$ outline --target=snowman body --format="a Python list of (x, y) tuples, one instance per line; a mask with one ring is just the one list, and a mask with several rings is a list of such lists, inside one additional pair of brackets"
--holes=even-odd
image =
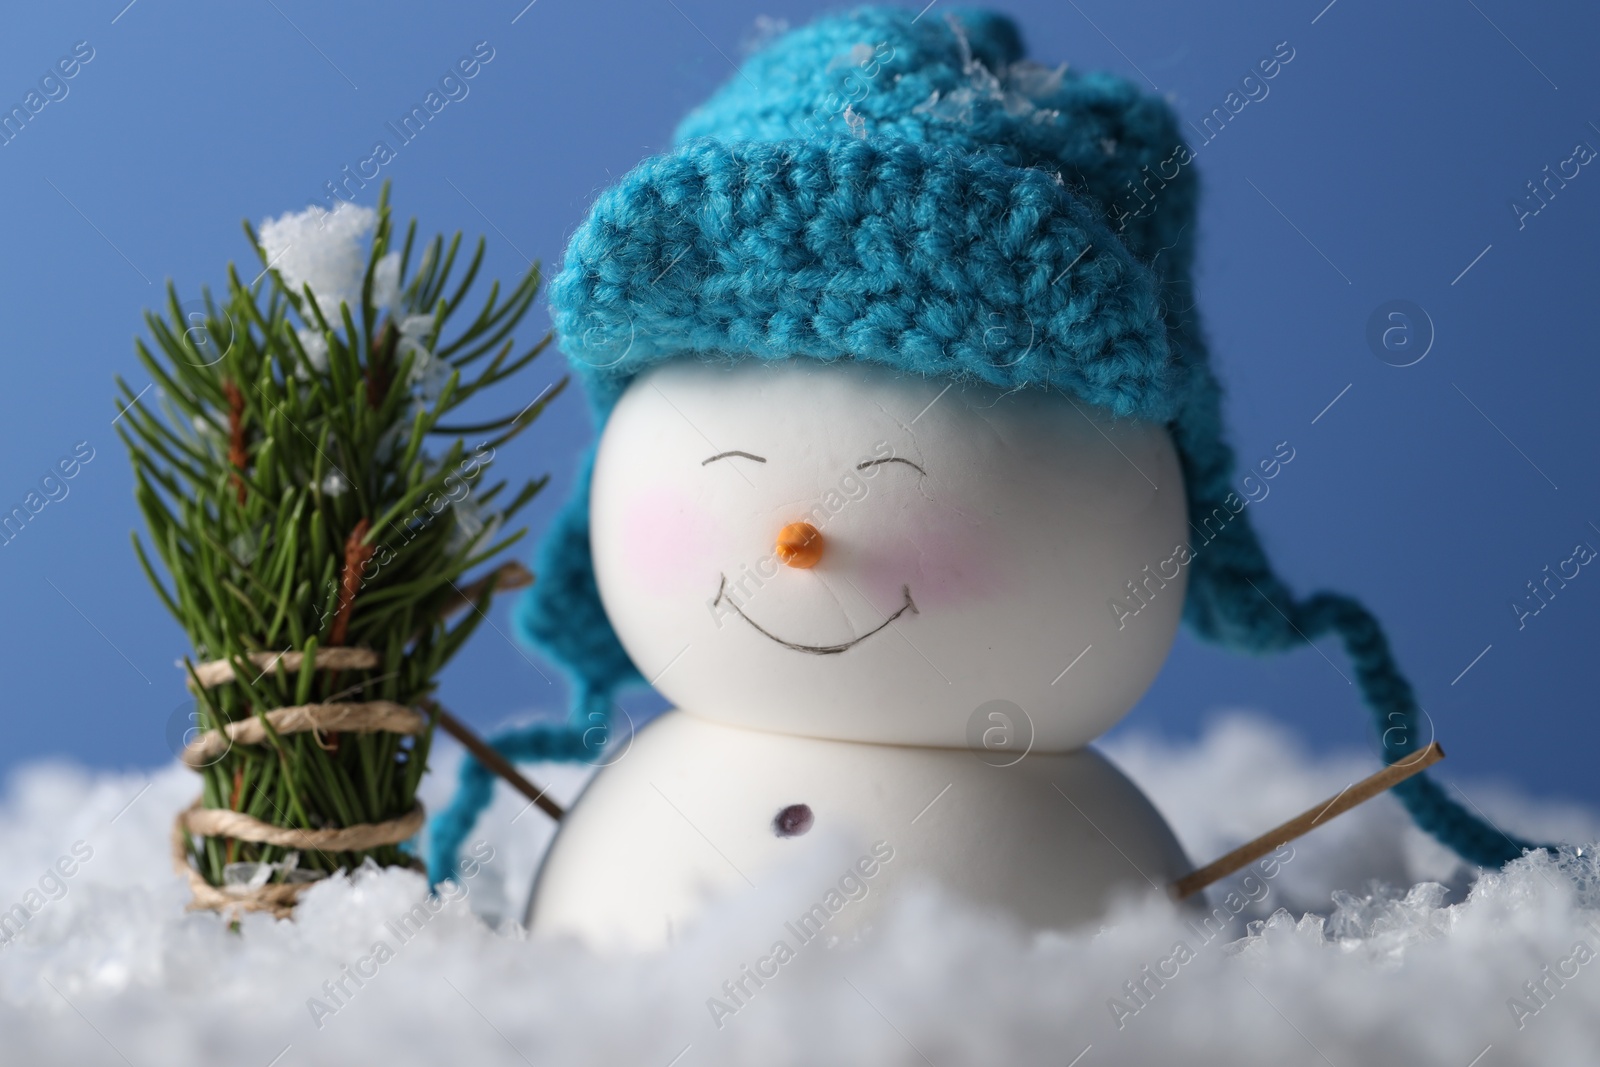
[(1117, 722), (1145, 691), (1166, 656), (1181, 613), (1188, 560), (1185, 492), (1175, 451), (1164, 427), (1110, 416), (1061, 394), (932, 381), (865, 363), (665, 363), (634, 380), (611, 413), (596, 456), (591, 493), (591, 547), (601, 599), (619, 639), (644, 676), (678, 706), (634, 736), (620, 737), (553, 843), (529, 904), (531, 926), (604, 944), (659, 945), (726, 896), (780, 875), (787, 859), (847, 842), (875, 887), (833, 929), (868, 921), (898, 886), (925, 879), (1034, 927), (1068, 927), (1099, 917), (1117, 894), (1158, 892), (1190, 866), (1162, 818), (1133, 785), (1087, 745)]
[(1184, 854), (1160, 815), (1132, 783), (1091, 747), (1060, 754), (1032, 754), (1013, 765), (983, 761), (968, 751), (798, 737), (728, 726), (675, 710), (649, 723), (634, 740), (624, 759), (600, 772), (566, 819), (536, 886), (530, 919), (541, 933), (574, 935), (603, 948), (649, 948), (669, 944), (711, 906), (799, 871), (809, 872), (803, 884), (782, 887), (773, 920), (791, 922), (800, 936), (848, 937), (868, 924), (904, 887), (928, 880), (980, 907), (999, 911), (1032, 928), (1068, 928), (1098, 919), (1116, 896), (1157, 890), (1189, 870)]

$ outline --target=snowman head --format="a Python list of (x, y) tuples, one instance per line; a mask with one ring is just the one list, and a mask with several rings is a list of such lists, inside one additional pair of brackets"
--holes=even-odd
[[(899, 8), (865, 8), (821, 20), (776, 42), (681, 126), (675, 150), (640, 165), (603, 194), (572, 238), (549, 298), (557, 338), (591, 396), (603, 433), (570, 503), (546, 538), (519, 620), (521, 632), (572, 670), (583, 723), (611, 715), (618, 686), (644, 680), (689, 712), (753, 728), (882, 743), (989, 747), (998, 730), (1009, 746), (1069, 750), (1101, 734), (1130, 709), (1158, 671), (1186, 603), (1186, 484), (1172, 427), (1184, 399), (1210, 378), (1178, 349), (1184, 333), (1165, 317), (1188, 263), (1192, 174), (1174, 176), (1163, 216), (1114, 219), (1107, 206), (1155, 148), (1178, 136), (1169, 110), (1118, 81), (1028, 65), (1009, 19), (970, 12), (922, 20)], [(812, 110), (846, 79), (852, 114), (838, 124)]]
[(1186, 574), (1175, 558), (1187, 540), (1182, 476), (1166, 429), (1137, 419), (1116, 419), (1063, 395), (925, 380), (873, 364), (792, 360), (776, 363), (669, 363), (635, 378), (611, 413), (596, 456), (591, 491), (591, 547), (600, 596), (621, 644), (648, 681), (687, 711), (744, 727), (860, 741), (1049, 751), (1075, 748), (1107, 730), (1141, 696), (1166, 654), (1181, 613)]

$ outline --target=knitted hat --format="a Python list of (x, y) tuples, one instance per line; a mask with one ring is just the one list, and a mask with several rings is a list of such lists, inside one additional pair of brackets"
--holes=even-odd
[[(1191, 276), (1197, 192), (1191, 159), (1169, 106), (1119, 77), (1030, 64), (1013, 21), (974, 10), (928, 17), (881, 6), (826, 17), (770, 43), (678, 127), (674, 150), (642, 163), (601, 196), (574, 235), (550, 292), (554, 329), (602, 424), (630, 380), (667, 360), (857, 359), (928, 377), (1064, 392), (1113, 412), (1167, 424), (1181, 458), (1195, 539), (1184, 617), (1200, 636), (1235, 649), (1262, 652), (1299, 647), (1332, 631), (1342, 639), (1381, 734), (1385, 761), (1395, 762), (1423, 745), (1416, 701), (1375, 618), (1354, 599), (1325, 592), (1298, 600), (1272, 570), (1232, 484), (1235, 457), (1224, 439), (1219, 392), (1195, 312)], [(589, 547), (589, 449), (574, 492), (539, 550), (537, 582), (518, 607), (519, 632), (569, 670), (577, 694), (572, 719), (509, 730), (492, 742), (513, 759), (585, 759), (603, 739), (616, 689), (643, 681), (613, 632), (599, 599)], [(1460, 807), (1422, 774), (1394, 788), (1418, 824), (1473, 863), (1499, 866), (1526, 848)], [(436, 879), (453, 872), (455, 853), (490, 794), (489, 772), (468, 757), (456, 801), (433, 822), (432, 871)], [(1034, 340), (1023, 358), (994, 352), (984, 339), (996, 328)]]

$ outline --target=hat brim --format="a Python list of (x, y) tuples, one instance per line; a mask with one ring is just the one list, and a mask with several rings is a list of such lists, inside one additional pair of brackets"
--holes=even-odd
[(695, 141), (640, 165), (600, 198), (569, 244), (563, 269), (551, 288), (552, 315), (562, 348), (605, 406), (640, 370), (669, 359), (856, 359), (882, 363), (929, 377), (982, 381), (1002, 388), (1057, 387), (1119, 415), (1168, 420), (1179, 375), (1169, 345), (1156, 278), (1055, 175), (936, 145), (840, 139), (743, 143)]

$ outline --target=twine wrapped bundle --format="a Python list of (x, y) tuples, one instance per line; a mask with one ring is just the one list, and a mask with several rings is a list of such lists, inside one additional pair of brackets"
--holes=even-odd
[(264, 269), (248, 284), (230, 267), (226, 299), (181, 302), (171, 287), (166, 312), (146, 315), (156, 352), (137, 342), (138, 357), (158, 389), (135, 389), (123, 381), (117, 430), (129, 449), (153, 553), (135, 536), (138, 560), (204, 662), (186, 662), (197, 728), (179, 756), (202, 777), (201, 796), (173, 822), (172, 859), (200, 908), (290, 914), (298, 897), (319, 878), (366, 863), (421, 867), (406, 847), (425, 821), (415, 795), (442, 712), (432, 700), (439, 673), (480, 622), (493, 592), (531, 583), (527, 569), (510, 562), (469, 583), (466, 577), (523, 536), (500, 531), (545, 483), (541, 477), (514, 488), (484, 478), (498, 448), (524, 430), (562, 389), (563, 379), (518, 402), (514, 415), (447, 426), (446, 415), (526, 366), (549, 344), (546, 336), (518, 355), (512, 332), (538, 294), (536, 266), (502, 296), (498, 283), (467, 326), (446, 335), (484, 260), (481, 238), (459, 282), (449, 283), (462, 235), (429, 241), (413, 266), (415, 222), (396, 241), (385, 186), (376, 210), (348, 205), (287, 215), (246, 230)]
[[(194, 898), (191, 907), (218, 910), (269, 911), (279, 918), (288, 916), (299, 896), (315, 881), (213, 886), (188, 861), (189, 834), (325, 853), (370, 851), (384, 845), (397, 845), (413, 837), (424, 825), (425, 813), (420, 803), (398, 818), (343, 827), (308, 830), (280, 827), (238, 811), (204, 807), (199, 798), (175, 818), (172, 837), (174, 868), (186, 878)], [(389, 701), (323, 703), (276, 708), (257, 717), (230, 723), (222, 730), (205, 730), (179, 754), (183, 762), (198, 771), (216, 762), (236, 744), (260, 745), (277, 736), (308, 732), (315, 734), (386, 732), (407, 735), (421, 735), (430, 725), (421, 713)], [(338, 647), (316, 650), (310, 669), (367, 669), (379, 666), (379, 656), (370, 650)], [(194, 667), (194, 679), (208, 689), (234, 681), (237, 673), (232, 660), (214, 660)], [(272, 670), (304, 671), (306, 656), (292, 652), (279, 654), (251, 654), (246, 661), (264, 672)]]

